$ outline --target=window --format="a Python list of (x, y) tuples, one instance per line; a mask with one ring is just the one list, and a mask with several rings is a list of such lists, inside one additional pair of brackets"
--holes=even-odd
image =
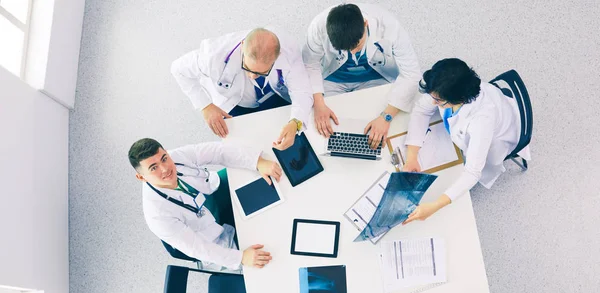
[(29, 28), (29, 22), (31, 10), (31, 0), (0, 0), (0, 65), (16, 75), (20, 77), (24, 77), (24, 73), (27, 51), (27, 47)]
[(12, 287), (4, 286), (0, 285), (0, 293), (44, 293), (43, 291), (28, 289)]

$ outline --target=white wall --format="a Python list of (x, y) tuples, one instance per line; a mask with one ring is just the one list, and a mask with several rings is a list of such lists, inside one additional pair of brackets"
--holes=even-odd
[(68, 211), (68, 134), (69, 110), (35, 90), (0, 66), (0, 179), (3, 185), (0, 194), (0, 285), (4, 285), (42, 290), (46, 293), (64, 293), (69, 291)]
[(53, 99), (66, 107), (72, 109), (74, 105), (82, 27), (85, 2), (84, 0), (46, 0), (33, 2), (28, 50), (28, 59), (26, 65), (25, 80), (33, 87), (40, 90)]
[(48, 61), (46, 73), (46, 79), (43, 91), (56, 99), (64, 105), (72, 109), (74, 107), (80, 49), (85, 0), (54, 0), (55, 2), (52, 26), (51, 40), (49, 46)]

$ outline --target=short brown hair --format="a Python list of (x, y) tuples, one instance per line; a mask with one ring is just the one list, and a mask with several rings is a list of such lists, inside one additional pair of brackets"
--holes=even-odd
[(157, 141), (151, 138), (144, 138), (137, 141), (130, 147), (128, 155), (130, 164), (137, 170), (138, 167), (140, 167), (140, 162), (144, 160), (153, 156), (158, 153), (159, 149), (164, 149), (162, 145)]

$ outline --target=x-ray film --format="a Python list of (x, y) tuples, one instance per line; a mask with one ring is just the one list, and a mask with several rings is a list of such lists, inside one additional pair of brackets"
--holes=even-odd
[(391, 174), (383, 195), (373, 216), (366, 226), (354, 241), (356, 242), (378, 237), (386, 233), (392, 228), (406, 220), (408, 217), (416, 208), (426, 191), (437, 178), (437, 175), (433, 175), (421, 173), (403, 172), (396, 172)]

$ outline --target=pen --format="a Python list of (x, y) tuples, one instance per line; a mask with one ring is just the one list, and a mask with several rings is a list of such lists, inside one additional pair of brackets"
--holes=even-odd
[(428, 135), (431, 131), (431, 130), (429, 127), (427, 130), (423, 141), (425, 142), (427, 139)]
[(395, 149), (391, 155), (391, 162), (396, 169), (397, 170), (399, 170), (399, 160), (397, 152), (396, 153)]
[(399, 170), (402, 170), (404, 163), (403, 157), (402, 157), (400, 148), (398, 145), (396, 148), (398, 159)]

